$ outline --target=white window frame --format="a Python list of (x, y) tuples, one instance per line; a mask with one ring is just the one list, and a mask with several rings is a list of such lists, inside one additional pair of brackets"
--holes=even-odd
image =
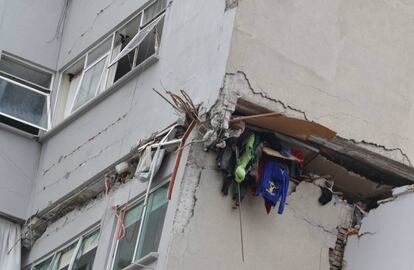
[[(165, 15), (165, 10), (158, 15), (152, 20), (144, 27), (141, 29), (144, 16), (144, 11), (146, 10), (144, 10), (139, 14), (142, 14), (139, 28), (140, 28), (137, 33), (130, 41), (125, 47), (111, 62), (108, 66), (109, 67), (113, 66), (116, 63), (121, 59), (137, 48), (143, 41), (148, 35), (164, 17)], [(128, 48), (129, 44), (133, 42), (137, 38), (138, 38), (140, 33), (146, 31), (148, 30), (149, 31), (143, 35), (145, 36), (142, 36), (141, 40), (137, 45), (132, 48)], [(155, 53), (157, 54), (157, 50)], [(134, 61), (135, 63), (135, 58)]]
[[(42, 127), (32, 123), (26, 121), (17, 117), (12, 116), (6, 113), (0, 112), (0, 115), (11, 119), (24, 124), (35, 128), (42, 131), (46, 131), (50, 129), (51, 125), (51, 100), (50, 102), (51, 91), (55, 78), (55, 74), (49, 70), (33, 64), (29, 62), (16, 57), (5, 52), (1, 52), (0, 57), (0, 62), (4, 56), (17, 62), (35, 69), (43, 72), (49, 74), (51, 78), (49, 88), (45, 88), (45, 87), (37, 84), (4, 71), (0, 71), (0, 78), (10, 83), (42, 95), (46, 96), (46, 106), (47, 122), (46, 127)], [(1, 74), (2, 73), (10, 77), (6, 77)], [(41, 90), (34, 88), (33, 86), (40, 88)], [(25, 81), (27, 84), (20, 83)], [(19, 128), (11, 127), (17, 129)], [(11, 79), (15, 78), (16, 80)]]
[[(85, 106), (98, 96), (100, 95), (113, 85), (108, 86), (108, 77), (110, 68), (120, 60), (119, 58), (115, 63), (111, 58), (114, 49), (116, 37), (116, 33), (137, 17), (141, 16), (139, 24), (137, 26), (138, 30), (137, 35), (146, 28), (151, 25), (152, 22), (160, 18), (165, 17), (166, 10), (168, 1), (166, 1), (166, 5), (162, 11), (158, 14), (150, 21), (146, 25), (142, 25), (143, 21), (144, 15), (145, 10), (158, 1), (163, 1), (161, 0), (154, 0), (149, 2), (141, 9), (128, 20), (122, 24), (114, 30), (108, 35), (86, 52), (72, 61), (73, 64), (78, 62), (80, 59), (85, 58), (84, 66), (82, 72), (82, 77), (77, 88), (75, 96), (73, 101), (70, 102), (72, 103), (65, 106), (70, 106), (70, 115), (81, 109), (81, 108)], [(74, 103), (83, 79), (84, 73), (95, 64), (100, 61), (98, 60), (94, 61), (94, 63), (87, 66), (89, 53), (101, 45), (109, 39), (112, 39), (111, 42), (110, 50), (101, 57), (100, 59), (107, 55), (107, 60), (105, 64), (103, 75), (103, 80), (101, 92), (98, 91), (95, 96), (74, 110), (73, 109)], [(62, 77), (72, 66), (72, 64), (60, 72), (59, 81), (59, 85), (57, 93), (57, 97), (55, 98), (53, 111), (56, 112), (57, 108), (58, 100), (61, 90)], [(125, 76), (141, 66), (143, 63), (136, 65), (136, 60), (134, 56), (133, 66), (130, 71), (123, 76)], [(155, 55), (158, 55), (159, 51), (159, 48), (155, 48)], [(136, 50), (140, 43), (134, 48)], [(118, 81), (112, 84), (115, 85)], [(122, 49), (118, 55), (123, 51)], [(158, 44), (160, 41), (158, 39)], [(65, 118), (69, 116), (64, 116)], [(116, 55), (114, 59), (117, 57)]]
[[(50, 270), (54, 265), (60, 257), (60, 253), (70, 246), (74, 244), (75, 243), (77, 243), (73, 252), (68, 268), (68, 270), (72, 270), (74, 264), (81, 245), (83, 240), (94, 233), (98, 231), (101, 233), (100, 230), (100, 226), (96, 225), (80, 236), (70, 241), (66, 244), (55, 251), (47, 255), (45, 258), (33, 263), (29, 269), (34, 270), (34, 267), (38, 265), (51, 258), (52, 256), (52, 260), (48, 268), (48, 270)], [(98, 242), (97, 249), (99, 246), (99, 239)], [(94, 259), (95, 261), (96, 259), (96, 255)]]
[[(86, 66), (88, 62), (88, 58), (90, 51), (85, 55), (85, 60), (84, 67), (82, 71), (81, 78), (78, 85), (77, 86), (76, 92), (72, 101), (70, 108), (70, 112), (71, 114), (75, 112), (81, 108), (91, 100), (95, 98), (96, 96), (100, 94), (99, 91), (101, 90), (103, 91), (106, 87), (106, 82), (108, 74), (108, 63), (110, 56), (110, 51), (107, 52), (96, 60), (91, 64), (88, 66)], [(94, 97), (78, 107), (77, 109), (73, 110), (77, 96), (81, 87), (84, 77), (85, 73), (92, 68), (98, 63), (105, 58), (106, 56), (107, 58), (105, 61), (103, 70), (99, 80), (98, 86), (95, 93)], [(103, 78), (103, 84), (101, 84), (102, 80)], [(103, 89), (99, 88), (103, 87)], [(106, 40), (105, 38), (104, 43)]]
[(54, 84), (55, 77), (55, 73), (52, 71), (31, 63), (27, 61), (14, 56), (8, 53), (3, 51), (3, 52), (0, 51), (1, 52), (0, 57), (0, 62), (3, 57), (7, 57), (17, 62), (23, 63), (22, 64), (33, 68), (51, 75), (51, 80), (50, 84), (48, 88), (26, 80), (15, 76), (6, 72), (2, 71), (1, 72), (8, 75), (8, 76), (13, 77), (19, 80), (27, 82), (29, 84), (31, 84), (42, 89), (46, 92), (50, 93)]
[[(132, 202), (128, 204), (128, 208), (132, 208), (142, 203), (143, 205), (146, 196), (146, 192), (133, 201)], [(114, 265), (118, 249), (119, 241), (121, 240), (116, 240), (115, 245), (115, 249), (114, 247), (109, 270), (113, 270), (115, 266), (116, 265)], [(149, 191), (149, 195), (150, 195), (155, 192), (160, 188), (166, 185), (170, 182), (169, 179), (168, 179), (158, 184)], [(132, 264), (137, 261), (136, 255), (140, 240), (141, 240), (143, 235), (141, 234), (142, 235), (138, 238), (137, 239), (135, 244), (134, 251), (131, 263)], [(139, 228), (141, 228), (145, 219), (140, 217), (139, 226)], [(117, 231), (116, 229), (115, 236), (117, 233), (119, 228), (118, 227), (118, 221), (116, 225), (117, 227)], [(166, 203), (169, 204), (169, 202)], [(167, 210), (168, 212), (168, 207)], [(165, 219), (164, 222), (165, 224)], [(164, 226), (163, 229), (164, 231)]]
[(28, 86), (12, 80), (8, 78), (4, 77), (0, 75), (1, 79), (18, 86), (34, 92), (38, 94), (43, 95), (46, 97), (47, 115), (47, 127), (45, 128), (37, 125), (18, 118), (2, 112), (0, 110), (0, 115), (2, 115), (6, 117), (17, 121), (22, 123), (36, 128), (40, 130), (47, 131), (50, 127), (50, 95), (42, 91), (32, 88)]

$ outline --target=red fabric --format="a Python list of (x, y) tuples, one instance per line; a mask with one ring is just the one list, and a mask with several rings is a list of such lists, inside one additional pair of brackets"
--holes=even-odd
[(293, 149), (292, 151), (292, 155), (296, 157), (298, 160), (299, 158), (299, 162), (300, 166), (302, 166), (303, 168), (304, 162), (304, 157), (303, 153), (299, 150), (297, 149)]

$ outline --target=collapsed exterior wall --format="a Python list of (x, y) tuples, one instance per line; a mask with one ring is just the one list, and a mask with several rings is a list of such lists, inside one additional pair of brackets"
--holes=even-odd
[(386, 270), (391, 269), (406, 270), (413, 269), (414, 261), (412, 254), (412, 248), (414, 241), (414, 237), (412, 234), (412, 229), (414, 225), (414, 219), (412, 213), (413, 210), (414, 196), (413, 192), (396, 198), (392, 201), (381, 205), (376, 209), (372, 210), (368, 213), (367, 217), (362, 220), (362, 225), (359, 231), (358, 235), (349, 236), (345, 250), (344, 265), (344, 270)]
[(203, 152), (200, 146), (194, 146), (191, 151), (181, 188), (180, 199), (174, 220), (173, 233), (169, 254), (167, 269), (259, 269), (330, 269), (329, 256), (329, 249), (334, 248), (337, 240), (337, 227), (349, 227), (352, 215), (352, 208), (342, 200), (335, 199), (325, 206), (321, 206), (318, 202), (321, 192), (319, 187), (311, 183), (301, 182), (288, 197), (285, 211), (282, 216), (273, 212), (267, 216), (262, 198), (247, 196), (242, 202), (242, 217), (245, 259), (243, 264), (241, 257), (240, 235), (238, 210), (232, 209), (231, 198), (223, 196), (220, 191), (223, 178), (222, 174), (216, 168), (215, 155)]

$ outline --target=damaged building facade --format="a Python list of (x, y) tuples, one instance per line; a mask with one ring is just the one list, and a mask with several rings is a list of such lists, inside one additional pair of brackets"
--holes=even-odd
[[(413, 103), (414, 39), (414, 5), (403, 1), (352, 1), (188, 0), (40, 0), (0, 0), (0, 194), (0, 269), (50, 270), (193, 269), (411, 269), (414, 263), (408, 253), (414, 240), (410, 235), (414, 177)], [(276, 199), (264, 184), (266, 179), (280, 195)], [(223, 165), (230, 154), (231, 166)]]

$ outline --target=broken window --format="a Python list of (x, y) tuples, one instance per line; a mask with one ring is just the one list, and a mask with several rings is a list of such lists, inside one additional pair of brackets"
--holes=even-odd
[(77, 61), (71, 66), (61, 73), (59, 92), (59, 98), (55, 107), (54, 123), (56, 124), (80, 108), (112, 85), (131, 71), (139, 66), (143, 63), (150, 57), (158, 53), (158, 49), (161, 37), (163, 23), (166, 5), (166, 0), (157, 0), (152, 2), (126, 23), (115, 31), (91, 50), (86, 53)]
[(49, 95), (53, 77), (52, 73), (47, 72), (30, 64), (21, 61), (11, 56), (6, 55), (2, 55), (0, 61), (0, 121), (5, 124), (37, 136), (40, 130), (47, 130), (49, 126)]
[(72, 242), (67, 246), (59, 250), (52, 255), (47, 259), (41, 262), (34, 265), (30, 270), (90, 270), (92, 269), (96, 253), (100, 233), (99, 230), (95, 230), (90, 233), (84, 235)]
[[(152, 252), (157, 252), (160, 240), (168, 203), (167, 197), (168, 185), (164, 185), (151, 193), (148, 202), (148, 207), (143, 223), (141, 219), (143, 208), (143, 201), (128, 210), (125, 216), (124, 223), (126, 230), (125, 237), (118, 241), (115, 254), (112, 270), (120, 270)], [(138, 240), (138, 234), (141, 226), (142, 233), (140, 239)]]
[[(119, 58), (120, 53), (131, 40), (138, 32), (141, 19), (141, 13), (136, 17), (132, 19), (117, 31), (115, 32), (114, 41), (111, 60), (113, 63), (110, 66), (110, 75), (108, 83), (111, 84), (118, 80), (130, 71), (131, 71), (134, 65), (134, 58), (135, 52), (128, 53)], [(114, 59), (118, 60), (115, 63), (114, 60)]]
[(113, 80), (115, 82), (134, 68), (142, 63), (151, 56), (157, 53), (161, 36), (164, 19), (164, 13), (166, 5), (166, 0), (157, 0), (151, 4), (123, 27), (115, 33), (115, 40), (113, 48), (113, 58), (111, 62), (110, 67), (114, 66), (115, 74)]

